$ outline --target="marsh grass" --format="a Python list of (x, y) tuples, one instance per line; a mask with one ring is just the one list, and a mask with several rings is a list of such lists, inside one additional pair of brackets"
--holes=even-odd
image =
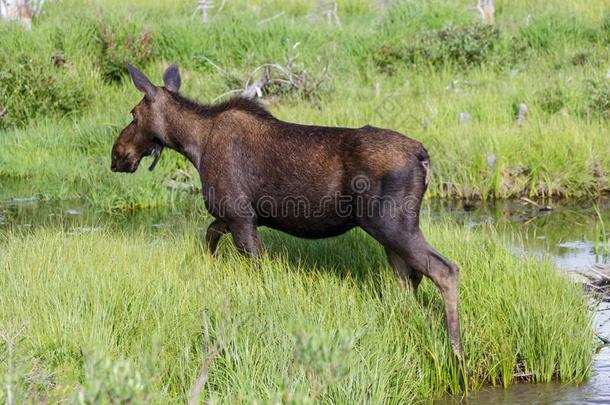
[[(311, 94), (283, 94), (265, 99), (273, 113), (282, 119), (303, 123), (356, 127), (368, 124), (402, 131), (423, 142), (432, 156), (433, 176), (428, 195), (485, 199), (523, 196), (593, 196), (610, 190), (610, 154), (607, 131), (609, 9), (606, 1), (573, 2), (517, 0), (498, 5), (496, 28), (480, 27), (468, 1), (397, 2), (384, 12), (368, 0), (338, 1), (342, 27), (328, 25), (308, 0), (233, 0), (205, 26), (192, 17), (192, 1), (117, 1), (67, 0), (49, 3), (30, 33), (15, 24), (0, 24), (0, 108), (9, 108), (0, 125), (0, 195), (8, 197), (9, 180), (21, 179), (19, 192), (54, 199), (82, 198), (100, 211), (137, 211), (195, 204), (202, 211), (201, 200), (167, 187), (167, 180), (180, 177), (197, 185), (197, 176), (182, 157), (166, 152), (155, 172), (121, 176), (109, 173), (111, 145), (140, 97), (120, 67), (130, 60), (158, 82), (169, 62), (181, 65), (185, 95), (207, 102), (240, 85), (259, 64), (284, 61), (294, 51), (297, 69), (325, 82)], [(263, 230), (266, 255), (255, 264), (242, 260), (225, 237), (218, 258), (212, 259), (201, 247), (205, 224), (199, 216), (187, 213), (184, 221), (173, 227), (134, 229), (118, 222), (84, 234), (64, 223), (29, 229), (4, 227), (0, 233), (0, 376), (3, 382), (0, 401), (59, 402), (186, 402), (208, 352), (204, 330), (208, 326), (210, 342), (222, 342), (222, 349), (211, 363), (201, 398), (221, 402), (268, 402), (387, 403), (423, 402), (447, 392), (460, 394), (461, 365), (471, 374), (469, 390), (487, 384), (505, 386), (518, 380), (581, 382), (588, 374), (593, 352), (593, 331), (584, 293), (561, 276), (548, 259), (516, 257), (519, 242), (511, 242), (487, 228), (465, 230), (446, 220), (423, 223), (432, 244), (461, 266), (461, 308), (466, 364), (454, 364), (446, 337), (440, 295), (427, 280), (416, 297), (399, 288), (379, 246), (358, 230), (330, 241), (305, 241)], [(527, 103), (530, 112), (522, 126), (515, 126), (515, 105)], [(256, 23), (281, 11), (284, 16), (261, 26)], [(472, 115), (469, 125), (458, 122), (462, 111)], [(435, 55), (423, 57), (422, 45), (431, 45)], [(450, 35), (450, 48), (437, 38)]]
[[(238, 256), (228, 239), (223, 239), (218, 258), (212, 259), (202, 248), (203, 223), (194, 218), (180, 226), (127, 232), (110, 228), (87, 234), (75, 234), (61, 227), (41, 227), (27, 231), (11, 230), (0, 233), (0, 329), (7, 334), (21, 333), (12, 353), (12, 370), (2, 361), (0, 371), (18, 398), (56, 401), (68, 398), (119, 401), (185, 402), (198, 376), (205, 352), (204, 320), (212, 340), (222, 339), (224, 349), (210, 365), (208, 379), (201, 397), (223, 402), (301, 402), (398, 403), (422, 401), (445, 393), (461, 393), (458, 366), (453, 362), (444, 327), (442, 305), (437, 289), (428, 281), (423, 282), (417, 297), (400, 288), (386, 263), (381, 247), (359, 231), (335, 239), (307, 242), (271, 231), (262, 231), (267, 253), (254, 265)], [(426, 220), (423, 228), (433, 244), (461, 265), (461, 311), (464, 345), (472, 390), (486, 383), (505, 386), (516, 381), (517, 370), (533, 382), (563, 381), (580, 382), (588, 375), (593, 349), (592, 325), (583, 291), (559, 274), (549, 260), (516, 257), (506, 241), (490, 229), (464, 230), (446, 220), (432, 224)]]

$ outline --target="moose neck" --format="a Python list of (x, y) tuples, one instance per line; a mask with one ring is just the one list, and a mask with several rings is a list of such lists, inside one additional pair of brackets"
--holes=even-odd
[(165, 133), (164, 146), (169, 148), (185, 156), (198, 170), (201, 160), (201, 156), (207, 140), (212, 134), (214, 125), (214, 121), (213, 117), (206, 117), (189, 110), (181, 108), (178, 108), (167, 115), (169, 116), (165, 121)]
[[(242, 97), (236, 97), (219, 104), (211, 105), (200, 104), (174, 93), (166, 92), (169, 97), (162, 108), (163, 116), (161, 120), (163, 123), (164, 145), (184, 155), (199, 169), (202, 155), (208, 146), (214, 144), (209, 142), (216, 131), (216, 123), (218, 122), (219, 127), (226, 126), (227, 120), (241, 125), (249, 123), (250, 127), (260, 128), (277, 121), (266, 109), (255, 101)], [(224, 114), (230, 114), (229, 118)]]

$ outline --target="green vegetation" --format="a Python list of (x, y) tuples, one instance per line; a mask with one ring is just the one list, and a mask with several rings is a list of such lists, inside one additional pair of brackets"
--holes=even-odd
[[(255, 265), (239, 257), (228, 239), (223, 240), (219, 259), (212, 259), (202, 248), (197, 234), (202, 224), (196, 215), (173, 228), (136, 230), (128, 233), (108, 227), (91, 233), (75, 234), (73, 229), (42, 227), (26, 233), (13, 231), (2, 234), (0, 248), (0, 331), (3, 337), (0, 354), (7, 359), (7, 338), (13, 339), (10, 361), (0, 363), (0, 375), (18, 400), (55, 400), (80, 397), (86, 404), (94, 399), (168, 402), (185, 401), (199, 375), (205, 354), (218, 341), (221, 349), (209, 368), (208, 379), (201, 396), (221, 402), (301, 402), (313, 399), (336, 403), (405, 403), (459, 390), (459, 371), (454, 364), (444, 328), (442, 302), (437, 290), (429, 281), (423, 282), (417, 297), (400, 288), (386, 262), (382, 249), (360, 231), (325, 241), (307, 242), (268, 231), (262, 234), (268, 253)], [(490, 229), (465, 230), (445, 221), (425, 221), (424, 230), (433, 243), (462, 265), (461, 309), (464, 345), (474, 390), (486, 382), (505, 386), (513, 381), (517, 369), (531, 381), (546, 382), (556, 377), (564, 381), (581, 381), (588, 372), (594, 344), (586, 300), (580, 288), (563, 278), (549, 261), (515, 257), (502, 239)], [(6, 400), (6, 389), (0, 395), (0, 401)]]
[[(206, 355), (218, 341), (218, 355), (211, 360), (201, 397), (223, 402), (300, 403), (316, 400), (332, 403), (404, 403), (460, 392), (460, 371), (452, 359), (444, 327), (442, 305), (437, 289), (425, 280), (417, 298), (399, 288), (380, 248), (359, 230), (331, 240), (308, 242), (263, 230), (267, 255), (254, 265), (237, 256), (228, 237), (223, 240), (219, 259), (204, 253), (199, 236), (209, 218), (202, 214), (202, 201), (181, 190), (196, 188), (199, 181), (189, 163), (175, 153), (164, 153), (157, 171), (120, 175), (109, 172), (111, 146), (140, 96), (126, 75), (125, 64), (131, 61), (159, 83), (168, 63), (180, 64), (185, 95), (207, 102), (244, 85), (254, 70), (266, 62), (287, 65), (300, 79), (297, 89), (279, 85), (268, 88), (263, 99), (275, 116), (294, 122), (356, 127), (368, 124), (398, 130), (424, 142), (432, 157), (433, 175), (428, 196), (486, 199), (532, 196), (584, 197), (610, 191), (610, 71), (610, 8), (606, 0), (533, 2), (524, 0), (497, 1), (496, 25), (482, 25), (469, 0), (379, 2), (362, 0), (338, 1), (341, 26), (329, 24), (314, 2), (303, 0), (227, 0), (224, 8), (205, 25), (193, 13), (196, 1), (67, 0), (48, 2), (29, 33), (17, 24), (0, 23), (0, 116), (0, 177), (0, 197), (40, 195), (50, 199), (83, 199), (98, 211), (128, 218), (171, 207), (190, 207), (178, 227), (136, 229), (118, 220), (83, 229), (60, 223), (28, 228), (4, 225), (4, 211), (0, 217), (0, 402), (7, 402), (9, 393), (18, 401), (185, 402), (198, 378)], [(452, 222), (424, 220), (424, 229), (432, 244), (462, 267), (461, 313), (466, 364), (473, 390), (486, 383), (505, 386), (516, 380), (515, 372), (534, 382), (560, 381), (580, 382), (587, 376), (593, 352), (593, 331), (584, 293), (561, 276), (547, 259), (518, 257), (505, 238), (484, 227), (466, 230)], [(515, 123), (520, 104), (525, 103), (529, 112), (520, 126)]]
[[(327, 125), (358, 126), (369, 124), (395, 129), (421, 140), (430, 150), (434, 168), (429, 196), (480, 198), (506, 198), (520, 195), (578, 197), (602, 194), (610, 189), (610, 145), (608, 141), (610, 81), (606, 76), (610, 67), (610, 8), (605, 1), (574, 2), (552, 1), (533, 5), (525, 1), (498, 4), (495, 26), (481, 24), (469, 1), (398, 2), (382, 11), (375, 2), (357, 0), (339, 1), (340, 26), (328, 24), (314, 3), (232, 0), (206, 25), (192, 15), (195, 6), (188, 1), (130, 2), (129, 6), (113, 1), (67, 0), (47, 5), (46, 12), (35, 21), (32, 33), (14, 24), (0, 24), (0, 105), (9, 111), (0, 121), (0, 176), (29, 178), (33, 191), (56, 198), (84, 197), (103, 210), (122, 210), (165, 205), (177, 198), (163, 185), (181, 169), (191, 170), (183, 159), (166, 153), (155, 175), (119, 176), (108, 173), (110, 146), (139, 97), (126, 75), (124, 64), (130, 61), (158, 80), (168, 63), (179, 63), (185, 77), (183, 89), (189, 96), (208, 102), (229, 91), (243, 87), (251, 72), (264, 63), (290, 64), (293, 71), (307, 79), (299, 90), (269, 88), (266, 100), (273, 113), (286, 120)], [(524, 102), (530, 112), (521, 126), (515, 124), (516, 108)], [(257, 23), (282, 11), (286, 14), (263, 24)], [(461, 124), (458, 117), (466, 111), (471, 121)]]

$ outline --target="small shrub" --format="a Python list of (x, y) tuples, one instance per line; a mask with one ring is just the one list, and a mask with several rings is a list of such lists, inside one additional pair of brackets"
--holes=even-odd
[(378, 68), (384, 73), (391, 74), (396, 71), (396, 66), (401, 62), (406, 62), (406, 56), (404, 47), (394, 44), (385, 44), (373, 51), (373, 59)]
[(461, 68), (465, 68), (480, 65), (488, 60), (499, 42), (500, 36), (499, 30), (495, 26), (477, 24), (477, 25), (457, 27), (450, 26), (434, 32), (428, 32), (421, 37), (412, 45), (407, 48), (406, 56), (409, 63), (416, 64), (427, 64), (435, 66), (454, 65)]
[(590, 79), (587, 83), (587, 109), (590, 114), (596, 115), (610, 120), (610, 80), (604, 79)]
[[(280, 403), (309, 404), (317, 403), (327, 393), (331, 386), (346, 377), (349, 373), (346, 360), (354, 349), (358, 337), (340, 333), (336, 331), (325, 336), (321, 335), (298, 335), (294, 345), (295, 349), (293, 363), (288, 378), (280, 388), (276, 402)], [(295, 390), (298, 385), (294, 378), (301, 373), (305, 375), (310, 389), (306, 392)]]
[(99, 67), (103, 77), (106, 81), (116, 82), (120, 81), (125, 73), (125, 65), (129, 63), (140, 66), (145, 65), (152, 60), (154, 55), (153, 40), (152, 34), (147, 30), (138, 31), (133, 25), (125, 24), (126, 28), (118, 30), (111, 25), (100, 20), (96, 37), (97, 42), (100, 48), (99, 62)]
[(0, 110), (6, 108), (6, 114), (0, 118), (0, 128), (23, 126), (36, 117), (54, 114), (64, 115), (80, 111), (89, 106), (91, 95), (87, 89), (87, 85), (75, 80), (75, 72), (71, 71), (69, 67), (57, 64), (52, 58), (35, 58), (30, 55), (23, 54), (13, 57), (4, 56), (0, 54), (0, 65), (4, 67), (0, 71)]
[(401, 60), (408, 64), (415, 65), (426, 65), (438, 67), (449, 65), (464, 69), (483, 64), (490, 61), (500, 47), (501, 36), (499, 31), (496, 27), (491, 25), (477, 24), (457, 27), (449, 26), (436, 31), (429, 31), (417, 37), (408, 45), (402, 47), (385, 44), (373, 51), (373, 58), (376, 65), (382, 70), (391, 73)]
[(127, 360), (123, 360), (113, 361), (108, 358), (103, 358), (88, 362), (84, 381), (80, 389), (76, 394), (75, 403), (82, 404), (107, 403), (112, 404), (145, 403), (147, 398), (146, 388), (141, 374), (136, 370), (131, 362)]
[(589, 61), (591, 54), (587, 52), (585, 52), (579, 51), (572, 55), (570, 59), (572, 65), (577, 66), (581, 66), (585, 65)]
[(568, 103), (568, 95), (566, 90), (562, 87), (557, 84), (553, 84), (538, 92), (537, 97), (537, 103), (541, 110), (545, 112), (550, 114), (554, 114), (558, 112), (567, 107)]

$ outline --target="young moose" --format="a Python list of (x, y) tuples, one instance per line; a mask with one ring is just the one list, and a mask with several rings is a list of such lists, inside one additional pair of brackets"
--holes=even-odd
[(255, 257), (261, 250), (257, 226), (267, 226), (302, 238), (321, 238), (339, 235), (355, 227), (360, 227), (384, 246), (389, 262), (403, 285), (411, 287), (415, 292), (424, 274), (438, 286), (444, 299), (447, 330), (454, 353), (460, 358), (462, 353), (458, 317), (458, 267), (433, 249), (425, 240), (419, 227), (420, 204), (429, 179), (429, 156), (420, 143), (396, 132), (367, 126), (358, 129), (326, 127), (294, 124), (277, 119), (255, 101), (243, 98), (235, 98), (221, 104), (210, 106), (198, 104), (179, 95), (181, 80), (177, 66), (171, 65), (163, 75), (164, 87), (157, 87), (142, 73), (132, 66), (127, 66), (136, 88), (145, 96), (132, 110), (133, 120), (120, 134), (113, 147), (111, 169), (115, 172), (134, 172), (145, 155), (155, 157), (150, 169), (154, 169), (164, 148), (170, 148), (187, 157), (199, 172), (206, 208), (215, 219), (207, 230), (206, 239), (210, 252), (214, 252), (221, 236), (229, 231), (239, 252)]

